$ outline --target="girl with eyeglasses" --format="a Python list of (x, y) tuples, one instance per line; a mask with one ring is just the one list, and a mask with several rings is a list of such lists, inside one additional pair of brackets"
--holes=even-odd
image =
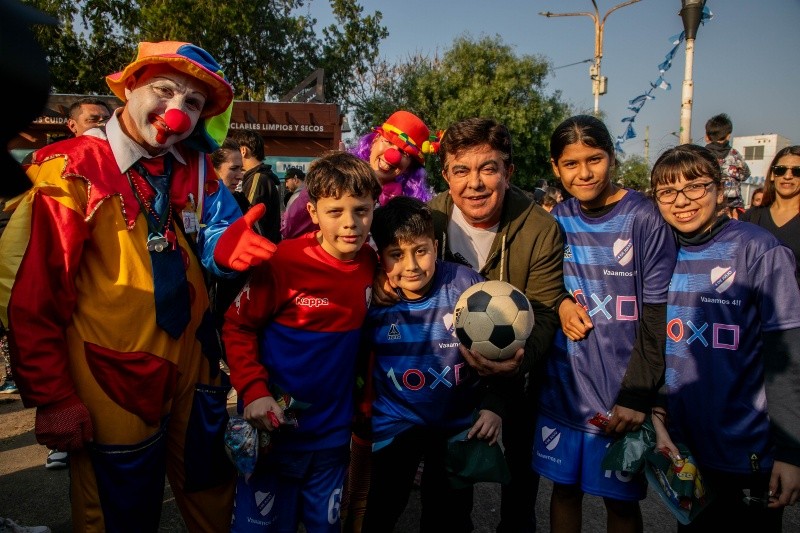
[[(584, 493), (604, 498), (608, 531), (641, 532), (643, 527), (639, 501), (646, 497), (646, 483), (643, 474), (605, 471), (599, 467), (610, 443), (627, 432), (638, 429), (652, 409), (663, 373), (664, 320), (669, 279), (675, 265), (675, 240), (650, 199), (638, 191), (618, 187), (614, 182), (615, 152), (613, 139), (602, 121), (590, 115), (578, 115), (561, 122), (550, 138), (550, 153), (553, 172), (570, 198), (556, 204), (551, 212), (561, 229), (565, 244), (563, 259), (564, 280), (569, 296), (558, 307), (561, 326), (549, 351), (535, 430), (533, 470), (553, 481), (550, 509), (550, 524), (552, 532), (577, 531), (581, 529), (581, 509)], [(606, 426), (589, 423), (596, 413), (608, 414)]]
[(795, 282), (793, 254), (765, 229), (718, 214), (724, 198), (720, 166), (707, 148), (686, 144), (665, 151), (656, 161), (651, 174), (651, 185), (659, 210), (678, 238), (679, 247), (676, 267), (669, 286), (666, 322), (665, 379), (663, 405), (652, 411), (658, 448), (679, 456), (676, 442), (688, 446), (711, 495), (710, 502), (689, 525), (678, 524), (678, 531), (781, 531), (783, 508), (800, 500), (800, 304), (800, 289)]
[(796, 279), (800, 286), (800, 145), (786, 147), (777, 152), (769, 166), (765, 183), (765, 189), (761, 207), (749, 210), (742, 219), (756, 224), (768, 230), (794, 253), (796, 265), (795, 274)]

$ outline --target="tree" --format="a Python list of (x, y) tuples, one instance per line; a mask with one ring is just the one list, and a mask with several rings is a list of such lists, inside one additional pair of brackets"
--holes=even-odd
[(365, 16), (357, 0), (329, 0), (336, 23), (321, 29), (322, 38), (317, 37), (316, 19), (299, 13), (308, 0), (226, 0), (222, 2), (202, 0), (26, 0), (30, 4), (60, 20), (60, 28), (35, 27), (37, 38), (47, 54), (54, 92), (65, 93), (109, 94), (103, 76), (119, 70), (136, 56), (136, 43), (144, 41), (177, 40), (191, 42), (209, 51), (221, 64), (227, 78), (233, 84), (236, 99), (260, 101), (286, 93), (319, 67), (325, 69), (325, 99), (330, 102), (342, 101), (355, 84), (352, 73), (363, 75), (376, 60), (380, 43), (388, 34), (379, 11)]
[[(523, 188), (532, 189), (537, 179), (550, 175), (549, 154), (549, 137), (556, 125), (569, 115), (569, 106), (561, 101), (560, 90), (549, 96), (544, 94), (545, 80), (550, 67), (542, 57), (528, 55), (516, 56), (510, 46), (504, 44), (499, 36), (472, 40), (468, 35), (457, 38), (441, 58), (410, 57), (409, 61), (392, 66), (380, 64), (369, 73), (370, 80), (362, 82), (362, 87), (371, 88), (373, 92), (354, 95), (348, 102), (354, 116), (354, 130), (362, 132), (378, 124), (395, 110), (402, 108), (415, 113), (433, 129), (443, 129), (453, 122), (472, 116), (491, 117), (506, 125), (512, 134), (516, 171), (513, 181)], [(432, 183), (437, 190), (445, 189), (438, 162), (429, 161), (428, 168)]]
[(617, 180), (625, 187), (641, 191), (646, 191), (650, 186), (650, 170), (648, 162), (642, 156), (634, 154), (627, 158), (619, 167), (617, 171)]

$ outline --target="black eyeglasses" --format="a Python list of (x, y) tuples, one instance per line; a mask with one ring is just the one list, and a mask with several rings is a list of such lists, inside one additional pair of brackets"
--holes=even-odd
[(673, 204), (677, 199), (679, 193), (683, 193), (688, 200), (698, 200), (706, 196), (709, 186), (714, 184), (713, 180), (712, 182), (702, 183), (692, 183), (687, 185), (681, 189), (667, 189), (657, 190), (655, 193), (655, 197), (658, 202), (664, 205)]
[(772, 171), (774, 176), (781, 177), (785, 174), (787, 170), (790, 170), (792, 177), (796, 178), (800, 178), (800, 166), (796, 166), (790, 167), (782, 165), (777, 165), (772, 167)]

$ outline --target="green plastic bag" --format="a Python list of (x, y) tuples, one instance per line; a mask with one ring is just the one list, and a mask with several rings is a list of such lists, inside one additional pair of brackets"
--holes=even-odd
[(617, 440), (610, 446), (603, 459), (602, 466), (603, 470), (620, 471), (635, 473), (643, 471), (645, 464), (646, 453), (654, 449), (656, 439), (655, 430), (650, 419), (648, 417), (638, 430), (626, 433), (623, 437)]
[(503, 452), (499, 444), (489, 445), (488, 441), (475, 438), (467, 439), (469, 428), (448, 439), (445, 463), (450, 485), (454, 488), (466, 488), (477, 482), (497, 482), (506, 485), (510, 480), (510, 471)]

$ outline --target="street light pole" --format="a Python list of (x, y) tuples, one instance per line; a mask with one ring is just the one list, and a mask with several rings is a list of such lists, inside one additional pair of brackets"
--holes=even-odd
[(611, 13), (623, 7), (639, 2), (641, 0), (629, 0), (612, 7), (601, 19), (596, 0), (591, 0), (594, 8), (594, 13), (588, 12), (559, 13), (545, 12), (541, 12), (538, 14), (546, 17), (579, 16), (587, 16), (593, 20), (595, 32), (594, 61), (589, 70), (592, 83), (592, 92), (594, 96), (594, 115), (599, 117), (599, 96), (606, 93), (607, 83), (607, 78), (601, 75), (601, 61), (603, 53), (603, 44), (604, 28), (606, 20)]
[(693, 81), (692, 76), (693, 68), (694, 46), (695, 39), (700, 23), (705, 0), (681, 0), (682, 6), (680, 13), (683, 23), (686, 40), (685, 59), (685, 69), (682, 93), (680, 124), (680, 144), (686, 144), (691, 142), (691, 118), (693, 102)]

